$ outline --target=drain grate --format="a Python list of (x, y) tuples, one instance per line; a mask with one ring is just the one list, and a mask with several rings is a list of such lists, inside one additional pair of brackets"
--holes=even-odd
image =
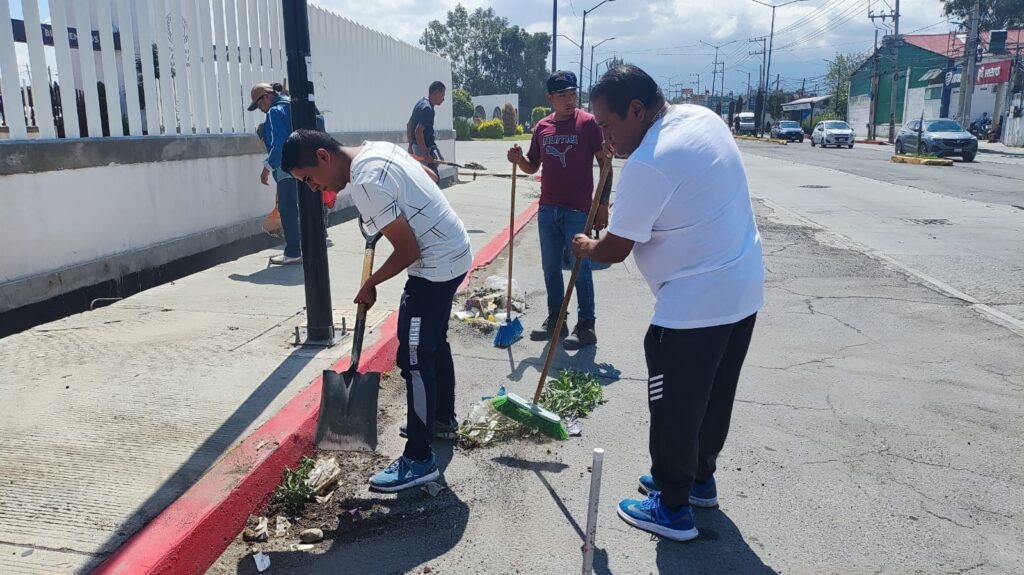
[(907, 218), (903, 218), (902, 220), (912, 224), (923, 225), (951, 225), (950, 221), (946, 219), (923, 219)]
[(822, 185), (808, 184), (810, 185), (805, 185), (799, 186), (800, 188), (815, 189), (826, 189), (831, 187), (832, 186)]

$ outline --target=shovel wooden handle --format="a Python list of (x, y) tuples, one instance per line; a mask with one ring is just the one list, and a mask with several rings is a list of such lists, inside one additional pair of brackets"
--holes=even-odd
[(515, 207), (516, 193), (517, 165), (513, 162), (512, 169), (511, 196), (510, 218), (509, 229), (508, 260), (508, 275), (506, 315), (506, 325), (510, 324), (512, 319), (512, 298), (513, 290), (512, 286), (513, 278), (513, 257), (515, 234)]
[[(564, 325), (568, 308), (581, 266), (582, 258), (576, 257), (572, 271), (550, 341), (547, 356), (533, 400), (533, 404), (537, 404), (543, 391), (555, 352), (559, 344), (559, 335)], [(599, 181), (593, 196), (592, 203), (585, 227), (582, 233), (589, 237), (592, 231), (595, 218), (600, 204), (601, 192), (604, 188), (611, 168), (611, 158), (609, 158), (601, 167)]]
[[(361, 354), (368, 308), (364, 303), (358, 303), (356, 311), (356, 318), (353, 335), (349, 371), (357, 371)], [(373, 268), (376, 242), (381, 238), (381, 233), (371, 235), (364, 229), (363, 221), (359, 220), (359, 227), (366, 241), (362, 271), (360, 277), (359, 288), (363, 286), (372, 273)]]

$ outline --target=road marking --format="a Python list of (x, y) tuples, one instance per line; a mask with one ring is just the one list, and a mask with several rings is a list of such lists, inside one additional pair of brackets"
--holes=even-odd
[(919, 280), (932, 289), (952, 298), (963, 301), (985, 318), (1008, 329), (1018, 335), (1024, 338), (1024, 321), (990, 306), (944, 282), (907, 265), (887, 255), (826, 227), (790, 209), (764, 197), (751, 193), (763, 204), (774, 211), (783, 213), (809, 227), (827, 235), (838, 245), (883, 262), (900, 271)]

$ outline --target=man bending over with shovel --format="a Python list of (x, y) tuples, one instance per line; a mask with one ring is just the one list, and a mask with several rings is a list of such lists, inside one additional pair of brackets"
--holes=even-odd
[(657, 84), (636, 66), (620, 66), (606, 73), (592, 89), (593, 110), (606, 139), (616, 153), (629, 158), (620, 173), (616, 205), (607, 234), (597, 242), (581, 234), (574, 238), (575, 255), (601, 262), (621, 262), (632, 252), (637, 266), (657, 298), (644, 346), (648, 370), (649, 448), (652, 460), (651, 474), (639, 477), (640, 490), (649, 496), (644, 500), (623, 499), (617, 512), (628, 524), (680, 542), (698, 537), (691, 506), (714, 507), (718, 502), (715, 478), (716, 460), (726, 440), (737, 383), (763, 296), (762, 247), (751, 204), (742, 157), (725, 123), (707, 108), (690, 105), (668, 106)]
[(370, 233), (383, 233), (395, 250), (361, 287), (354, 301), (370, 307), (376, 302), (376, 286), (407, 270), (408, 275), (399, 310), (397, 362), (407, 386), (407, 441), (404, 454), (370, 480), (372, 488), (388, 492), (399, 491), (438, 479), (439, 473), (430, 443), (436, 433), (453, 434), (457, 426), (454, 402), (455, 373), (447, 332), (454, 296), (474, 258), (465, 227), (424, 167), (398, 146), (384, 142), (366, 142), (356, 147), (344, 147), (325, 132), (298, 129), (284, 145), (282, 168), (315, 190), (341, 191), (347, 185), (361, 218)]

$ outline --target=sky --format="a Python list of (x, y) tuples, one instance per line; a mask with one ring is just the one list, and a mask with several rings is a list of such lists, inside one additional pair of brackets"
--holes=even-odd
[[(718, 59), (725, 64), (725, 92), (746, 93), (748, 77), (756, 89), (761, 57), (748, 54), (761, 48), (749, 39), (769, 35), (773, 10), (752, 0), (610, 0), (588, 15), (583, 84), (589, 78), (590, 46), (610, 37), (593, 53), (596, 64), (615, 55), (646, 70), (666, 91), (687, 88), (710, 90), (715, 50), (701, 42), (721, 46)], [(879, 13), (892, 11), (886, 0), (801, 0), (776, 10), (774, 47), (771, 68), (772, 82), (778, 74), (782, 89), (797, 90), (806, 81), (807, 90), (828, 91), (822, 80), (829, 60), (839, 53), (870, 53), (877, 25), (880, 37), (890, 32), (891, 21), (870, 21), (868, 11)], [(447, 12), (458, 4), (458, 0), (309, 0), (315, 4), (416, 46), (429, 20), (445, 20)], [(573, 39), (558, 38), (558, 68), (579, 71), (579, 47), (583, 11), (592, 9), (600, 0), (465, 0), (461, 3), (469, 9), (492, 6), (497, 14), (532, 32), (551, 32), (553, 1), (558, 1), (558, 32)], [(900, 0), (900, 33), (943, 33), (957, 26), (943, 17), (941, 0)], [(22, 43), (16, 46), (19, 62), (27, 62), (27, 48)], [(21, 18), (21, 0), (10, 2), (13, 18)], [(44, 23), (49, 21), (48, 1), (38, 0)], [(721, 92), (721, 75), (717, 75), (715, 90)], [(595, 66), (598, 75), (605, 67)], [(773, 0), (778, 6), (787, 0)]]
[[(749, 39), (770, 34), (772, 9), (749, 0), (611, 0), (587, 16), (585, 67), (590, 66), (590, 45), (614, 36), (595, 50), (595, 63), (615, 55), (644, 69), (666, 89), (696, 88), (699, 74), (700, 90), (710, 90), (715, 50), (700, 42), (717, 45), (733, 42), (719, 49), (719, 61), (725, 61), (725, 91), (739, 94), (747, 91), (748, 72), (756, 90), (761, 57), (747, 54), (760, 48), (760, 43), (749, 43)], [(777, 9), (771, 75), (780, 74), (783, 89), (798, 89), (805, 78), (810, 91), (816, 84), (822, 93), (827, 89), (822, 82), (829, 60), (837, 53), (871, 53), (876, 25), (868, 17), (869, 8), (876, 13), (891, 12), (891, 6), (882, 0), (805, 0)], [(312, 0), (322, 7), (415, 45), (428, 21), (437, 19), (443, 22), (457, 0)], [(492, 6), (497, 14), (532, 32), (551, 32), (553, 0), (465, 0), (461, 3), (470, 9)], [(943, 33), (956, 26), (943, 18), (941, 0), (901, 0), (900, 33)], [(584, 10), (589, 10), (601, 0), (554, 0), (558, 2), (558, 31), (579, 44)], [(567, 39), (558, 38), (558, 68), (579, 71), (579, 48)], [(880, 38), (890, 31), (877, 19)], [(721, 76), (717, 76), (716, 89), (721, 92)], [(595, 66), (599, 74), (605, 67)]]

